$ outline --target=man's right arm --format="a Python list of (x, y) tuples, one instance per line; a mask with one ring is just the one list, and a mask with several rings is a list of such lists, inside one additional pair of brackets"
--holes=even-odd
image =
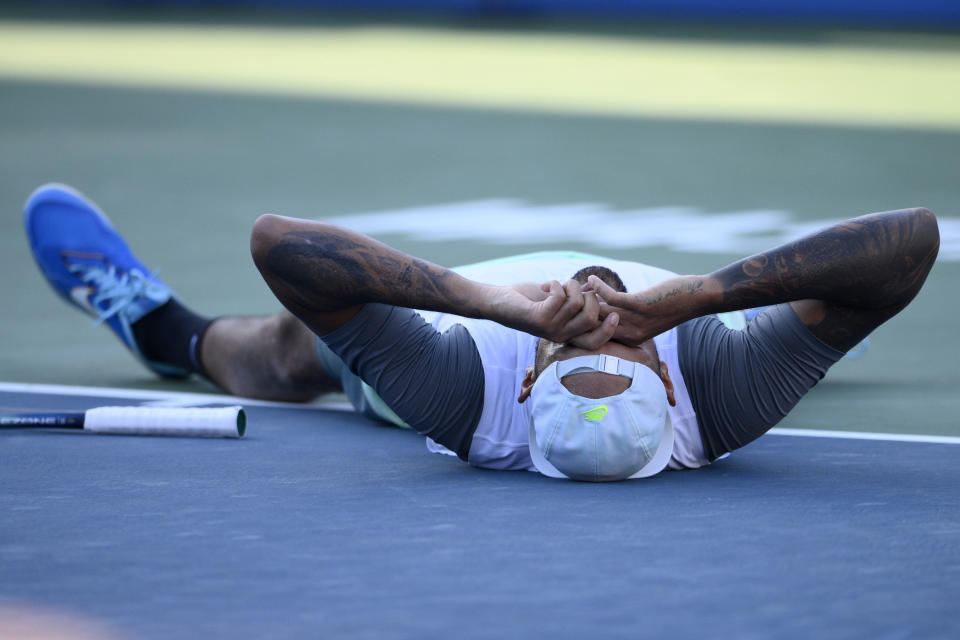
[(594, 294), (581, 292), (579, 284), (571, 281), (564, 285), (554, 282), (533, 293), (521, 287), (501, 287), (474, 282), (444, 268), (396, 250), (367, 236), (345, 228), (316, 221), (265, 215), (256, 221), (251, 238), (251, 251), (257, 266), (268, 285), (284, 306), (320, 335), (332, 332), (353, 317), (364, 303), (378, 303), (493, 320), (509, 327), (560, 342), (575, 339), (584, 344), (606, 342), (616, 327), (616, 316), (600, 322), (598, 304)]
[(636, 344), (688, 320), (708, 314), (789, 302), (802, 322), (823, 342), (844, 352), (906, 306), (920, 290), (938, 254), (939, 234), (935, 217), (927, 209), (919, 208), (864, 215), (826, 228), (805, 237), (743, 259), (705, 276), (686, 276), (670, 279), (636, 294), (619, 294), (592, 277), (589, 282), (605, 302), (602, 312), (618, 311), (621, 324), (614, 338)]

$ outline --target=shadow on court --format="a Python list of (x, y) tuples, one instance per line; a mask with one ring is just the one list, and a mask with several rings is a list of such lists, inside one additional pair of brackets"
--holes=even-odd
[[(709, 633), (723, 637), (950, 637), (957, 630), (954, 612), (960, 579), (957, 445), (768, 436), (705, 470), (663, 473), (649, 480), (600, 485), (549, 480), (533, 473), (480, 471), (451, 458), (428, 454), (421, 437), (336, 410), (252, 407), (244, 440), (103, 436), (61, 431), (7, 431), (0, 434), (0, 476), (4, 525), (0, 530), (0, 597), (43, 606), (70, 606), (137, 638), (206, 637), (626, 637)], [(83, 409), (117, 400), (4, 393), (0, 401), (7, 408)]]

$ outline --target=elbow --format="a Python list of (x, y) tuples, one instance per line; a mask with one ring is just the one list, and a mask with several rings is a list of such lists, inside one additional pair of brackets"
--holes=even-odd
[(320, 296), (324, 289), (325, 271), (322, 266), (329, 257), (325, 240), (332, 236), (332, 225), (270, 214), (264, 214), (255, 221), (250, 235), (250, 250), (253, 261), (267, 285), (285, 306), (292, 310), (291, 305), (300, 304), (304, 295)]
[(913, 236), (917, 253), (926, 256), (926, 260), (931, 267), (939, 252), (940, 238), (938, 223), (935, 215), (927, 208), (920, 207), (911, 210), (911, 217), (913, 221), (914, 232)]
[(298, 284), (302, 284), (297, 275), (303, 265), (298, 262), (299, 254), (295, 249), (296, 241), (290, 234), (296, 230), (297, 220), (272, 214), (263, 214), (256, 220), (251, 231), (250, 244), (251, 256), (264, 281), (281, 303), (293, 312), (292, 306), (297, 297), (295, 293)]
[(901, 308), (911, 301), (922, 287), (934, 264), (939, 251), (940, 238), (938, 225), (935, 215), (928, 209), (920, 207), (908, 210), (907, 223), (908, 232), (904, 237), (904, 242), (901, 267), (905, 285), (900, 303)]
[(283, 218), (273, 214), (263, 214), (256, 220), (251, 231), (250, 244), (251, 255), (255, 265), (265, 278), (268, 274), (269, 268), (268, 264), (271, 251), (278, 243), (284, 232)]

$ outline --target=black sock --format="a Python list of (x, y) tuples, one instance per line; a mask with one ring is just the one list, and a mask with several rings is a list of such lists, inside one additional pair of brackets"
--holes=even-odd
[(132, 325), (132, 331), (142, 354), (146, 359), (178, 366), (192, 373), (197, 373), (208, 378), (200, 358), (200, 347), (205, 332), (213, 320), (198, 315), (186, 308), (175, 299), (171, 298), (168, 302), (149, 313)]

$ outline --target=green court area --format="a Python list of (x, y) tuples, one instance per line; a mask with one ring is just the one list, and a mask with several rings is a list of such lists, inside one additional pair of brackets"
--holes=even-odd
[(266, 313), (279, 309), (248, 258), (248, 234), (253, 220), (263, 212), (355, 222), (387, 243), (448, 266), (527, 251), (568, 248), (647, 262), (682, 272), (705, 272), (818, 224), (873, 211), (923, 205), (940, 215), (943, 248), (927, 286), (909, 310), (877, 331), (865, 358), (839, 363), (781, 427), (960, 435), (956, 323), (960, 265), (960, 37), (951, 34), (736, 30), (620, 29), (616, 33), (587, 26), (391, 24), (310, 17), (306, 24), (265, 26), (260, 16), (229, 23), (126, 13), (121, 19), (55, 20), (0, 16), (0, 191), (4, 321), (0, 327), (0, 381), (182, 390), (213, 390), (202, 383), (159, 382), (130, 358), (113, 336), (55, 297), (32, 262), (22, 227), (22, 204), (33, 189), (48, 180), (71, 183), (100, 204), (136, 250), (190, 304), (205, 314)]

